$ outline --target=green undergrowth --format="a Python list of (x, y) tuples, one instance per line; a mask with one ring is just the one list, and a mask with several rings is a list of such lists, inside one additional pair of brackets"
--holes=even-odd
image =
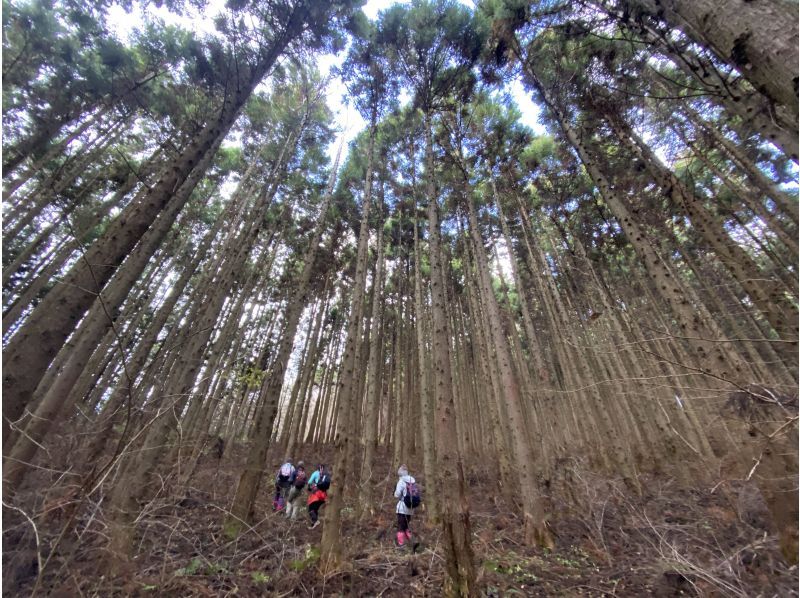
[[(540, 569), (536, 557), (526, 557), (510, 551), (491, 559), (483, 561), (483, 568), (498, 575), (508, 584), (518, 585), (521, 590), (534, 585), (541, 579), (535, 572)], [(498, 596), (498, 588), (490, 584), (486, 589), (486, 596)], [(515, 592), (515, 588), (506, 588), (503, 595), (507, 594), (509, 589)]]
[(175, 571), (174, 575), (179, 577), (184, 576), (205, 575), (206, 576), (229, 572), (226, 564), (211, 562), (205, 559), (198, 557), (194, 557), (187, 566), (181, 568)]
[(289, 568), (297, 572), (303, 571), (309, 567), (314, 565), (319, 561), (320, 555), (320, 551), (319, 547), (308, 545), (306, 548), (303, 558), (292, 560), (289, 564)]

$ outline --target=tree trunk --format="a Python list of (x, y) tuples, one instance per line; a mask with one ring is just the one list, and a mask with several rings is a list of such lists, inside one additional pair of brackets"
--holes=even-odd
[(110, 199), (94, 209), (88, 223), (81, 229), (72, 233), (76, 237), (64, 242), (62, 247), (53, 252), (52, 260), (42, 259), (48, 265), (40, 271), (27, 285), (23, 284), (15, 285), (14, 292), (18, 294), (11, 304), (7, 306), (3, 314), (2, 326), (4, 336), (19, 319), (24, 310), (45, 287), (70, 258), (82, 241), (103, 219), (114, 207), (118, 206), (139, 180), (132, 174)]
[(261, 406), (257, 413), (251, 435), (254, 441), (238, 483), (230, 513), (225, 521), (225, 533), (230, 537), (236, 537), (246, 523), (253, 521), (255, 503), (270, 442), (271, 433), (283, 384), (284, 374), (293, 346), (296, 332), (302, 312), (308, 301), (309, 285), (314, 267), (319, 243), (326, 226), (341, 148), (333, 166), (314, 232), (303, 260), (303, 271), (286, 309), (284, 330), (276, 355), (259, 391), (259, 400)]
[(783, 285), (762, 273), (749, 255), (731, 239), (720, 222), (703, 205), (702, 200), (693, 193), (668, 169), (662, 165), (652, 151), (617, 115), (609, 115), (608, 120), (621, 142), (643, 161), (647, 169), (677, 207), (683, 207), (697, 230), (708, 243), (783, 341), (778, 347), (792, 359), (796, 360), (798, 334), (800, 330), (797, 323), (798, 315), (797, 307), (787, 298)]
[(512, 368), (511, 350), (503, 326), (498, 303), (493, 289), (485, 250), (479, 230), (475, 209), (469, 193), (465, 193), (464, 201), (466, 205), (469, 221), (469, 228), (474, 250), (479, 286), (488, 318), (488, 324), (496, 352), (502, 384), (503, 401), (506, 405), (511, 438), (512, 453), (521, 491), (523, 506), (523, 521), (526, 542), (550, 549), (555, 545), (547, 528), (544, 510), (539, 493), (535, 476), (537, 468), (531, 464), (542, 461), (535, 458), (528, 441), (522, 396), (518, 380)]
[[(653, 44), (693, 81), (697, 82), (707, 93), (710, 100), (722, 106), (731, 116), (735, 115), (741, 118), (745, 128), (758, 134), (772, 143), (791, 159), (797, 163), (800, 150), (797, 120), (789, 117), (785, 110), (776, 111), (772, 103), (758, 92), (744, 89), (742, 85), (721, 74), (714, 65), (702, 59), (685, 47), (679, 47), (667, 33), (657, 32), (642, 23), (636, 31), (642, 36), (643, 40)], [(655, 70), (655, 77), (650, 77), (660, 84), (664, 75)]]
[(440, 515), (446, 561), (445, 594), (466, 597), (472, 595), (476, 589), (474, 556), (471, 543), (471, 525), (465, 485), (463, 460), (459, 453), (449, 351), (450, 338), (445, 307), (446, 297), (444, 282), (445, 270), (442, 261), (439, 218), (438, 198), (435, 179), (431, 114), (425, 113), (425, 169), (431, 281), (432, 317), (433, 394), (436, 416), (437, 458), (439, 468), (439, 479), (442, 488), (447, 488), (451, 499), (441, 503)]
[(704, 120), (694, 109), (687, 105), (682, 109), (687, 115), (690, 122), (698, 129), (710, 137), (713, 141), (729, 155), (734, 164), (744, 172), (754, 186), (762, 193), (773, 200), (782, 212), (788, 216), (796, 226), (800, 223), (800, 212), (797, 199), (789, 196), (764, 174), (762, 170), (745, 155), (740, 148), (723, 134), (718, 127)]
[(377, 438), (378, 413), (380, 408), (382, 395), (383, 338), (384, 272), (383, 222), (379, 222), (376, 252), (377, 261), (372, 290), (372, 324), (370, 338), (371, 343), (368, 367), (368, 383), (366, 397), (366, 408), (364, 432), (362, 439), (363, 460), (359, 485), (358, 518), (367, 513), (374, 516), (373, 491), (375, 484), (373, 467)]
[(331, 500), (326, 513), (321, 543), (321, 562), (324, 571), (335, 571), (342, 563), (340, 534), (344, 489), (351, 485), (348, 477), (356, 475), (346, 467), (350, 445), (354, 440), (351, 435), (357, 436), (357, 431), (351, 427), (353, 423), (351, 414), (359, 385), (359, 378), (364, 373), (358, 369), (359, 346), (361, 342), (361, 336), (366, 284), (369, 234), (369, 214), (372, 198), (374, 149), (377, 132), (377, 106), (374, 106), (371, 117), (366, 162), (366, 172), (356, 262), (356, 268), (344, 352), (338, 384), (338, 423), (334, 439), (335, 461), (334, 472), (337, 477), (338, 490), (331, 493)]
[[(27, 469), (24, 464), (29, 463), (35, 454), (40, 443), (59, 414), (73, 406), (65, 401), (98, 344), (109, 329), (114, 327), (118, 312), (134, 284), (146, 267), (174, 223), (178, 211), (186, 201), (213, 157), (213, 151), (206, 154), (197, 168), (176, 193), (174, 203), (170, 203), (146, 232), (131, 254), (105, 288), (66, 346), (70, 355), (50, 387), (38, 386), (33, 395), (31, 403), (36, 404), (34, 416), (28, 423), (23, 434), (19, 437), (9, 455), (10, 462), (3, 475), (11, 491), (15, 489)], [(48, 380), (46, 375), (41, 382)]]
[[(321, 335), (323, 318), (327, 313), (327, 300), (322, 300), (319, 305), (317, 315), (308, 331), (308, 339), (309, 345), (305, 352), (305, 355), (298, 370), (296, 405), (292, 417), (284, 454), (291, 456), (296, 452), (298, 440), (302, 441), (304, 431), (301, 427), (302, 415), (308, 408), (305, 398), (311, 380), (316, 370), (317, 359), (322, 343)], [(323, 294), (328, 295), (327, 282)]]
[(632, 0), (630, 4), (664, 20), (671, 25), (681, 30), (690, 38), (713, 52), (722, 60), (734, 68), (758, 90), (776, 104), (785, 107), (796, 123), (798, 114), (798, 17), (797, 4), (792, 2), (732, 0), (720, 3), (709, 0)]
[(299, 34), (303, 23), (293, 13), (286, 30), (244, 80), (235, 82), (233, 93), (226, 97), (217, 118), (207, 124), (163, 174), (157, 184), (141, 193), (109, 226), (104, 235), (88, 248), (81, 259), (65, 276), (60, 285), (51, 290), (9, 342), (3, 354), (6, 367), (3, 373), (3, 434), (8, 435), (9, 424), (19, 419), (30, 400), (31, 395), (51, 361), (91, 304), (123, 260), (162, 211), (168, 207), (177, 213), (190, 194), (186, 193), (174, 194), (209, 153), (214, 153), (232, 125), (254, 88), (266, 74), (292, 38)]

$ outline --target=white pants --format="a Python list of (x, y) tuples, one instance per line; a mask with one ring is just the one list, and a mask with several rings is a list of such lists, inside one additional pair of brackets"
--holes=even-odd
[(286, 507), (286, 518), (296, 519), (301, 510), (301, 491), (292, 492), (295, 488), (291, 489), (287, 498)]

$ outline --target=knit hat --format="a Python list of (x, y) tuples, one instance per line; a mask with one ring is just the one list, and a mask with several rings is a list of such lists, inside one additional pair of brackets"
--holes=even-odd
[(304, 467), (304, 463), (302, 460), (297, 462), (296, 467)]
[(408, 470), (406, 465), (401, 465), (399, 469), (398, 470), (398, 476), (404, 476), (408, 475)]

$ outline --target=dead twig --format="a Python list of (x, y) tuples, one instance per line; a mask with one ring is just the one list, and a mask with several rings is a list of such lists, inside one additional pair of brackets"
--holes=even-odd
[(2, 500), (2, 505), (18, 512), (29, 522), (33, 530), (35, 539), (36, 547), (37, 564), (38, 572), (37, 579), (32, 592), (32, 596), (35, 596), (41, 581), (43, 569), (40, 538), (36, 525), (30, 516), (23, 510)]

